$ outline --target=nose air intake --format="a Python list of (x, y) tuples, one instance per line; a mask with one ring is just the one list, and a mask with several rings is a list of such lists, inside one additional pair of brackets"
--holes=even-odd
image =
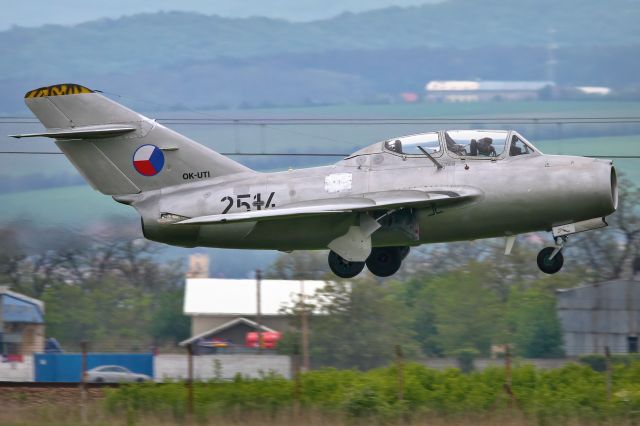
[(617, 211), (618, 205), (618, 187), (617, 176), (616, 171), (614, 166), (612, 166), (611, 169), (610, 179), (611, 185), (611, 190), (612, 206), (615, 212), (616, 209)]

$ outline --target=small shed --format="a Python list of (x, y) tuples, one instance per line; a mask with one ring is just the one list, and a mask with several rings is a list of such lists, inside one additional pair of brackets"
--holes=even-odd
[(42, 352), (44, 348), (44, 329), (45, 325), (44, 318), (44, 302), (10, 290), (8, 286), (0, 286), (0, 355), (5, 357), (29, 355), (35, 352)]
[(577, 356), (595, 353), (604, 353), (606, 346), (613, 353), (638, 353), (638, 340), (640, 329), (640, 280), (636, 279), (629, 280), (614, 280), (591, 285), (557, 291), (557, 313), (562, 326), (565, 352), (569, 356)]
[(180, 344), (184, 345), (205, 339), (217, 343), (211, 339), (219, 340), (221, 345), (228, 344), (235, 347), (244, 346), (246, 333), (258, 330), (258, 321), (262, 332), (285, 332), (290, 326), (288, 318), (280, 309), (293, 306), (303, 293), (306, 298), (327, 285), (326, 281), (299, 280), (262, 280), (260, 286), (260, 319), (257, 314), (258, 301), (257, 280), (250, 279), (187, 278), (185, 287), (184, 314), (191, 317), (191, 330), (192, 336)]

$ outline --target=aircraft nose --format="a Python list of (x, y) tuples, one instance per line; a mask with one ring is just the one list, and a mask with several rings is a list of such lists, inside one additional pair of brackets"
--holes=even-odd
[(571, 211), (572, 218), (576, 221), (607, 216), (616, 211), (618, 204), (618, 181), (616, 171), (612, 161), (580, 157), (565, 157), (568, 167), (561, 172), (563, 177), (559, 181), (565, 183), (565, 191), (560, 191), (564, 197), (562, 204)]
[(592, 181), (593, 187), (591, 188), (597, 201), (598, 206), (601, 210), (600, 216), (605, 216), (615, 212), (618, 206), (618, 184), (617, 173), (612, 161), (608, 160), (590, 160), (594, 162), (590, 166), (594, 178)]

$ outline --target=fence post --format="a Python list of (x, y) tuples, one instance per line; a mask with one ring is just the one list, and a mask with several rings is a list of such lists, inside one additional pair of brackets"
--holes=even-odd
[(403, 401), (404, 397), (404, 366), (403, 353), (401, 345), (395, 345), (396, 360), (397, 378), (397, 383), (398, 401)]
[(87, 411), (87, 349), (88, 345), (86, 340), (82, 340), (81, 345), (82, 356), (81, 371), (80, 398), (81, 398), (80, 405), (81, 424), (88, 424)]
[(513, 408), (514, 396), (512, 389), (512, 379), (511, 356), (510, 345), (505, 343), (505, 351), (504, 355), (505, 367), (505, 376), (504, 389), (507, 394), (509, 401), (508, 399), (509, 408)]
[(291, 357), (293, 366), (294, 381), (293, 396), (293, 408), (294, 424), (301, 424), (301, 406), (300, 402), (301, 396), (301, 361), (300, 352), (297, 345), (296, 346), (293, 356)]
[(611, 354), (609, 346), (605, 346), (605, 355), (606, 377), (606, 390), (607, 400), (610, 401), (612, 393), (612, 373), (611, 358)]

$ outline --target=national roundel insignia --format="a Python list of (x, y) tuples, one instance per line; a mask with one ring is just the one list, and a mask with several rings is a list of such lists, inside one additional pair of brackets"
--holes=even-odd
[(135, 152), (133, 158), (133, 164), (136, 171), (145, 176), (153, 176), (160, 172), (164, 165), (164, 153), (156, 146), (147, 144), (139, 147)]

